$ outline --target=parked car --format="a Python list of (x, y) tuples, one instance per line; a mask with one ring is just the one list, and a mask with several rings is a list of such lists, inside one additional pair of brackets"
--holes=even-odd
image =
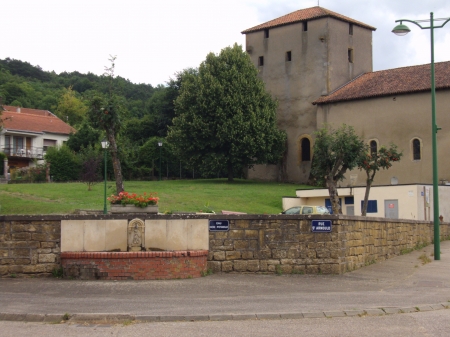
[(330, 214), (329, 210), (324, 206), (318, 206), (305, 205), (301, 206), (298, 206), (292, 207), (280, 213), (281, 214), (289, 214), (287, 215), (296, 214)]

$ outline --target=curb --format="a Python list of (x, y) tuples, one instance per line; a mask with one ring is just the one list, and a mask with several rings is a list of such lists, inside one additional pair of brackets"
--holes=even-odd
[(248, 320), (265, 320), (288, 319), (326, 318), (341, 317), (347, 317), (380, 316), (407, 313), (412, 313), (450, 309), (450, 302), (411, 307), (401, 307), (375, 308), (356, 310), (330, 311), (302, 312), (276, 313), (233, 314), (192, 315), (136, 315), (123, 313), (121, 314), (97, 313), (93, 314), (86, 313), (68, 314), (34, 314), (4, 313), (0, 312), (0, 321), (36, 322), (49, 323), (61, 322), (74, 323), (90, 323), (94, 324), (115, 323), (134, 322), (141, 323), (189, 321), (187, 322), (204, 321), (228, 321), (233, 320), (237, 321)]

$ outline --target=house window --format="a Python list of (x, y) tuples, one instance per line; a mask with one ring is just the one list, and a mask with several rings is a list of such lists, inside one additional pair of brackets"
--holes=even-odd
[(264, 32), (264, 38), (269, 38), (269, 29), (265, 29)]
[(308, 23), (307, 21), (303, 21), (302, 24), (302, 28), (304, 32), (308, 31)]
[(344, 203), (347, 205), (353, 205), (354, 203), (354, 198), (353, 196), (351, 197), (345, 197), (344, 199)]
[(57, 141), (56, 140), (44, 139), (43, 142), (43, 150), (46, 151), (47, 151), (48, 147), (55, 147), (57, 145)]
[(377, 142), (375, 140), (371, 140), (369, 144), (370, 146), (370, 155), (373, 156), (377, 154)]
[[(376, 213), (378, 212), (377, 205), (377, 200), (368, 200), (367, 213)], [(361, 210), (363, 207), (364, 202), (362, 199), (361, 202)]]
[(258, 66), (264, 66), (264, 57), (262, 56), (261, 55), (258, 59)]
[(288, 62), (292, 60), (291, 55), (292, 57), (291, 52), (292, 51), (287, 51), (286, 54), (286, 61), (288, 61)]
[(13, 136), (13, 150), (12, 148), (13, 154), (21, 154), (21, 151), (24, 150), (24, 144), (23, 137)]
[(311, 144), (309, 139), (307, 138), (302, 138), (301, 143), (301, 158), (302, 162), (311, 160)]
[(413, 160), (421, 160), (421, 143), (419, 139), (415, 138), (412, 142), (413, 156)]
[(349, 48), (348, 51), (348, 59), (349, 63), (353, 63), (353, 49)]
[(349, 23), (349, 35), (353, 35), (353, 24), (351, 23)]

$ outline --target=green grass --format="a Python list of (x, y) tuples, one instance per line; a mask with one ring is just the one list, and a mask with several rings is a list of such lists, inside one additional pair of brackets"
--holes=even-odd
[[(141, 194), (145, 192), (157, 192), (159, 199), (159, 211), (184, 212), (199, 212), (207, 207), (217, 212), (224, 210), (243, 212), (251, 214), (279, 214), (282, 210), (282, 196), (295, 196), (296, 189), (308, 189), (313, 187), (302, 185), (258, 182), (249, 180), (237, 180), (233, 183), (227, 183), (226, 179), (210, 179), (208, 180), (181, 180), (159, 181), (128, 181), (124, 183), (126, 191)], [(72, 213), (77, 209), (103, 210), (104, 183), (93, 185), (92, 191), (87, 191), (87, 185), (83, 183), (50, 183), (48, 184), (0, 184), (0, 214), (67, 214)], [(107, 184), (107, 196), (115, 193), (115, 183), (110, 181)]]

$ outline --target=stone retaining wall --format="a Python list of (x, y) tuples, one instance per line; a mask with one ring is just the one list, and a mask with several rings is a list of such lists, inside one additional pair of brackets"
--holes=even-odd
[[(230, 230), (226, 232), (209, 232), (208, 269), (218, 272), (293, 273), (341, 273), (396, 256), (408, 251), (420, 244), (432, 243), (433, 235), (433, 226), (430, 222), (377, 218), (334, 216), (245, 215), (148, 215), (139, 217), (145, 220), (209, 219), (230, 221)], [(60, 268), (60, 236), (62, 220), (116, 220), (126, 218), (122, 215), (46, 215), (44, 216), (0, 216), (0, 277), (49, 275), (55, 268)], [(332, 233), (311, 234), (311, 223), (312, 219), (331, 219), (333, 223)], [(450, 239), (450, 223), (442, 223), (440, 227), (441, 239)], [(130, 220), (136, 216), (130, 216)]]
[(6, 220), (0, 221), (0, 277), (31, 276), (50, 276), (53, 270), (60, 268), (60, 242), (61, 220), (43, 220), (37, 217), (29, 220), (14, 220), (10, 221)]

